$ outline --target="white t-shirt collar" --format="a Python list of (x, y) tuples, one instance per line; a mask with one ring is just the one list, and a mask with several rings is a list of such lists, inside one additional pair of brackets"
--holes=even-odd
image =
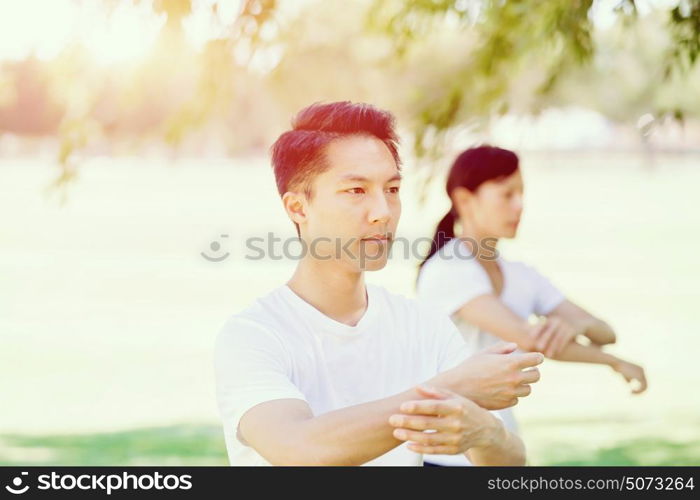
[(294, 292), (287, 284), (280, 287), (280, 293), (296, 308), (303, 311), (303, 315), (316, 325), (321, 331), (339, 335), (351, 336), (358, 335), (365, 331), (374, 320), (376, 316), (378, 306), (377, 301), (379, 298), (371, 285), (365, 285), (367, 297), (367, 308), (362, 317), (355, 326), (348, 325), (329, 317), (307, 302)]

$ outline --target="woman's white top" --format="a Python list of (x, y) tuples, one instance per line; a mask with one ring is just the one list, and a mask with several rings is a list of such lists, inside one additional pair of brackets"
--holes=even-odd
[[(482, 330), (458, 317), (455, 313), (474, 298), (487, 294), (495, 294), (490, 278), (466, 244), (456, 237), (449, 241), (424, 264), (420, 273), (417, 286), (417, 298), (451, 317), (468, 344), (470, 350), (473, 354), (502, 340), (496, 336)], [(503, 277), (503, 285), (499, 299), (520, 318), (527, 319), (532, 315), (546, 315), (565, 300), (565, 296), (544, 277), (532, 267), (520, 262), (513, 262), (503, 259), (500, 255), (496, 258)], [(469, 465), (469, 461), (460, 455), (425, 455), (425, 461), (446, 465)], [(510, 408), (499, 412), (510, 431), (517, 432), (517, 426)]]

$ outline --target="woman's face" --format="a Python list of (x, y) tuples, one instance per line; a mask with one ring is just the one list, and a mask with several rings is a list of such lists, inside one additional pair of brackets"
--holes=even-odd
[(471, 226), (481, 237), (510, 238), (515, 237), (520, 221), (523, 209), (523, 180), (519, 169), (506, 178), (484, 182), (473, 194), (464, 188), (458, 188), (461, 192), (457, 195), (458, 211), (461, 219)]

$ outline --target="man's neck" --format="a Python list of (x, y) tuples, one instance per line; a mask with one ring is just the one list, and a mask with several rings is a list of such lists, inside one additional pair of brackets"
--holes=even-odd
[(322, 261), (311, 258), (305, 258), (300, 261), (292, 277), (287, 284), (298, 296), (327, 316), (339, 322), (355, 326), (363, 316), (367, 307), (367, 299), (363, 272), (354, 272), (342, 269), (336, 261)]

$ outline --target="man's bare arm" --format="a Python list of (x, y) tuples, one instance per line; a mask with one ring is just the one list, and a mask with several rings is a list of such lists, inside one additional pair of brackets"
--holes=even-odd
[(488, 466), (521, 466), (526, 464), (526, 451), (523, 441), (515, 434), (507, 430), (501, 422), (497, 422), (498, 428), (493, 439), (489, 444), (478, 447), (469, 448), (466, 453), (467, 458), (475, 465)]
[(315, 417), (305, 401), (294, 399), (284, 399), (271, 401), (260, 404), (247, 411), (241, 419), (239, 428), (240, 436), (269, 462), (275, 465), (360, 465), (382, 455), (399, 445), (400, 441), (394, 438), (387, 420), (403, 402), (418, 397), (413, 389), (387, 398), (332, 411)]
[[(387, 398), (348, 407), (315, 416), (305, 401), (294, 399), (283, 399), (262, 403), (248, 410), (241, 419), (239, 426), (240, 437), (271, 463), (282, 465), (359, 465), (382, 455), (401, 443), (393, 435), (388, 420), (391, 415), (397, 412), (402, 403), (420, 397), (413, 388)], [(464, 397), (472, 398), (478, 404), (491, 409), (501, 409), (516, 404), (519, 397), (527, 396), (530, 392), (530, 384), (539, 380), (539, 372), (533, 367), (543, 361), (540, 353), (510, 354), (498, 354), (499, 346), (467, 359), (457, 366), (430, 379), (426, 384), (451, 390)]]

